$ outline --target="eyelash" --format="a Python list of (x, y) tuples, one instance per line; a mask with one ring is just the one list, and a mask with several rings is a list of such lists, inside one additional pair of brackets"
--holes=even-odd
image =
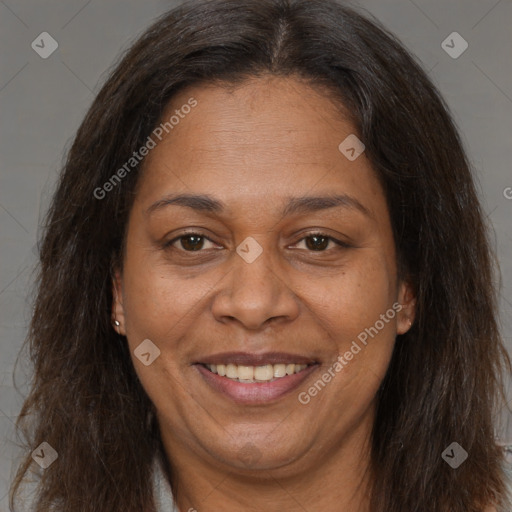
[[(181, 252), (190, 253), (197, 253), (204, 252), (204, 250), (200, 249), (196, 251), (188, 251), (181, 248), (179, 249), (173, 246), (175, 243), (184, 238), (191, 236), (196, 236), (202, 238), (211, 242), (212, 243), (216, 243), (205, 235), (199, 232), (190, 232), (188, 233), (184, 233), (165, 243), (164, 245), (164, 249), (176, 249)], [(311, 237), (320, 237), (328, 239), (336, 244), (338, 249), (344, 249), (351, 248), (352, 246), (333, 237), (325, 233), (319, 232), (312, 232), (306, 235), (300, 239), (297, 243)], [(318, 253), (322, 253), (329, 252), (329, 249), (325, 249), (320, 251), (308, 250), (310, 252)]]

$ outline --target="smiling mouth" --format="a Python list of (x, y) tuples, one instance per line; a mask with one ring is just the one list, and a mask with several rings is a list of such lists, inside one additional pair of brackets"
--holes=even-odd
[(240, 353), (224, 353), (202, 358), (203, 360), (194, 364), (203, 380), (212, 390), (239, 405), (251, 405), (258, 406), (270, 404), (288, 396), (316, 371), (320, 366), (319, 362), (306, 357), (282, 353), (262, 353), (258, 354)]
[(236, 382), (251, 384), (252, 383), (257, 383), (272, 382), (290, 375), (297, 374), (305, 370), (311, 364), (299, 364), (293, 363), (281, 364), (270, 364), (255, 366), (239, 365), (230, 363), (228, 364), (201, 364), (206, 368), (213, 373)]

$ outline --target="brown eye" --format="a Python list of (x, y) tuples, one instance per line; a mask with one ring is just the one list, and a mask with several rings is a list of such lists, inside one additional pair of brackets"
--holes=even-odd
[(305, 237), (306, 245), (309, 250), (316, 251), (321, 251), (325, 250), (328, 246), (331, 238), (326, 236), (320, 235), (309, 235), (311, 236)]
[(204, 237), (198, 235), (192, 234), (193, 235), (188, 235), (180, 237), (181, 245), (186, 251), (194, 251), (199, 250), (203, 247), (204, 243)]
[[(321, 232), (316, 233), (312, 233), (302, 238), (296, 245), (297, 246), (303, 243), (303, 247), (308, 251), (317, 252), (329, 252), (333, 250), (340, 249), (347, 249), (353, 246), (349, 244), (334, 238), (333, 237)], [(330, 248), (329, 246), (332, 241), (332, 245)]]
[[(215, 244), (207, 237), (199, 233), (186, 233), (188, 234), (183, 234), (175, 238), (164, 245), (165, 249), (174, 249), (179, 251), (192, 252), (204, 252), (203, 249), (213, 248)], [(211, 245), (205, 248), (205, 243)], [(178, 246), (178, 240), (180, 243)]]

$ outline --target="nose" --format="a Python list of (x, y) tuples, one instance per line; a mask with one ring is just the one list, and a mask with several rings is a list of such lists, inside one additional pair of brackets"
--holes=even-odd
[(299, 306), (297, 297), (290, 288), (289, 281), (282, 267), (271, 257), (270, 250), (264, 249), (260, 256), (255, 260), (249, 263), (236, 253), (232, 254), (233, 267), (222, 282), (224, 286), (215, 296), (212, 307), (212, 313), (217, 320), (224, 323), (237, 322), (247, 329), (252, 330), (257, 330), (272, 322), (289, 322), (296, 318), (299, 312)]

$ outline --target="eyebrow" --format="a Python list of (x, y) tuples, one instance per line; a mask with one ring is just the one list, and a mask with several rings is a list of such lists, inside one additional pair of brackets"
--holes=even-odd
[[(334, 194), (326, 196), (314, 196), (296, 197), (288, 198), (288, 202), (283, 210), (282, 215), (287, 216), (294, 214), (301, 214), (314, 212), (337, 207), (342, 207), (346, 209), (357, 211), (374, 220), (375, 220), (373, 213), (358, 200), (352, 196), (344, 194)], [(219, 214), (226, 210), (226, 205), (221, 201), (213, 197), (206, 194), (194, 195), (196, 194), (170, 194), (152, 204), (145, 212), (148, 216), (159, 210), (171, 205), (175, 205), (190, 208), (196, 211), (214, 214)]]

